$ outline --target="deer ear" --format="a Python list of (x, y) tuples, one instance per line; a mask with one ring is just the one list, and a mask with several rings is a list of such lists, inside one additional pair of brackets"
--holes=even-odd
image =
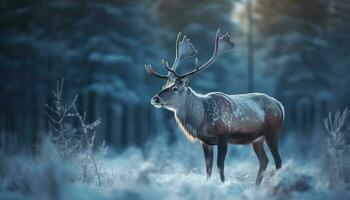
[(187, 86), (188, 86), (190, 82), (190, 78), (191, 77), (187, 76), (181, 80), (182, 85), (186, 87)]

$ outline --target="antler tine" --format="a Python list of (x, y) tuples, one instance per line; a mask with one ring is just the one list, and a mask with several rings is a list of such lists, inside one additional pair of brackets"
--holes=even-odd
[(197, 51), (192, 43), (191, 43), (189, 38), (185, 35), (183, 36), (181, 42), (180, 40), (181, 36), (181, 32), (180, 32), (177, 37), (176, 42), (176, 54), (174, 62), (171, 68), (175, 71), (181, 62), (187, 58), (194, 57), (197, 53)]
[(179, 50), (180, 42), (181, 32), (179, 32), (177, 36), (176, 42), (175, 55), (175, 59), (173, 64), (171, 68), (174, 69), (176, 69), (177, 65), (178, 67), (180, 57), (179, 56)]
[(211, 65), (213, 62), (217, 57), (218, 53), (217, 54), (218, 50), (219, 42), (220, 36), (219, 38), (220, 29), (221, 28), (219, 28), (216, 33), (214, 45), (214, 49), (212, 57), (198, 69), (201, 70)]
[(149, 65), (145, 64), (145, 68), (148, 73), (149, 74), (154, 75), (156, 77), (163, 79), (168, 79), (169, 77), (169, 75), (163, 75), (159, 74), (153, 69), (151, 65)]

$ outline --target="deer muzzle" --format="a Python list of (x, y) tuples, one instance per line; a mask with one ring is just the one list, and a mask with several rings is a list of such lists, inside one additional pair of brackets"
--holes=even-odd
[(157, 108), (161, 108), (163, 105), (161, 102), (161, 100), (159, 96), (154, 96), (151, 100), (151, 104)]

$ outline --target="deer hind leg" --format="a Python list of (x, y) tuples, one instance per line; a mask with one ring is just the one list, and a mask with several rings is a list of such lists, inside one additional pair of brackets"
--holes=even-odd
[(225, 181), (224, 170), (224, 163), (227, 151), (227, 139), (225, 137), (221, 137), (219, 140), (218, 145), (218, 152), (217, 161), (217, 165), (219, 169), (220, 176), (221, 182), (223, 182)]
[(213, 160), (213, 147), (209, 145), (202, 143), (202, 145), (204, 153), (206, 168), (206, 174), (208, 180), (211, 176)]
[(276, 168), (277, 169), (281, 168), (282, 165), (282, 161), (279, 153), (278, 146), (278, 141), (277, 137), (270, 136), (266, 136), (268, 137), (264, 137), (266, 138), (266, 142), (269, 148), (274, 159), (275, 164)]
[(263, 174), (267, 167), (268, 162), (268, 158), (267, 158), (263, 145), (263, 141), (265, 140), (260, 140), (262, 141), (258, 141), (252, 144), (254, 151), (258, 158), (259, 162), (259, 169), (256, 180), (256, 185), (260, 185), (262, 181), (263, 177)]

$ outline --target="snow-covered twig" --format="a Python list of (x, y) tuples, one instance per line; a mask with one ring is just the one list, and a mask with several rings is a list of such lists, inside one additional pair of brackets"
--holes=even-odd
[(346, 109), (342, 112), (338, 111), (334, 114), (334, 118), (333, 120), (332, 115), (333, 114), (329, 113), (327, 118), (324, 119), (324, 124), (326, 129), (330, 135), (333, 140), (335, 140), (335, 143), (340, 143), (344, 141), (344, 135), (350, 130), (350, 126), (348, 127), (346, 127), (346, 122), (348, 115), (349, 117), (350, 112), (348, 108), (344, 108)]
[[(74, 113), (73, 115), (77, 117), (79, 120), (81, 128), (82, 126), (82, 131), (84, 136), (85, 144), (87, 148), (86, 151), (88, 154), (94, 167), (95, 172), (98, 179), (99, 185), (100, 187), (101, 185), (101, 178), (100, 173), (98, 169), (97, 163), (94, 156), (93, 151), (94, 142), (96, 134), (95, 129), (95, 127), (99, 125), (100, 123), (100, 118), (89, 124), (88, 125), (85, 121), (85, 117), (82, 117), (77, 108), (75, 104), (72, 107), (74, 111)], [(93, 134), (89, 135), (89, 133), (91, 130)]]

